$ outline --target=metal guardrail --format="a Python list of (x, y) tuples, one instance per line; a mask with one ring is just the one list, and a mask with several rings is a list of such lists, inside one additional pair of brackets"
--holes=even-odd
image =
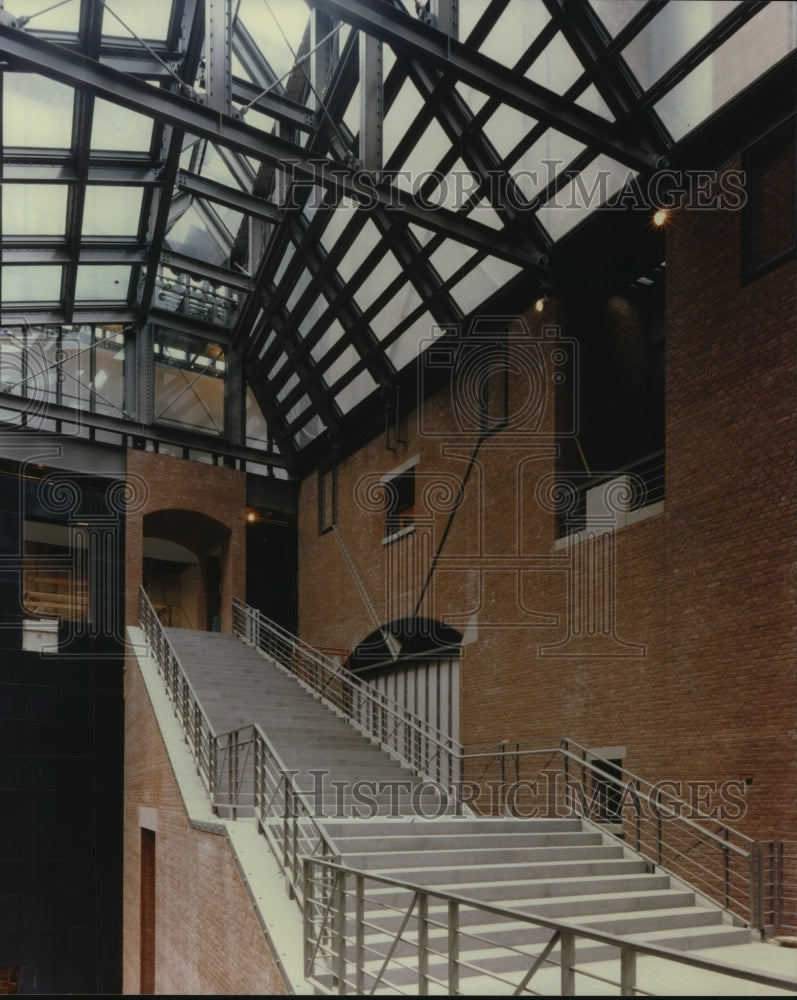
[[(445, 995), (540, 995), (532, 987), (543, 990), (541, 995), (576, 995), (576, 975), (585, 979), (581, 992), (587, 993), (594, 982), (616, 986), (620, 995), (648, 995), (637, 983), (637, 958), (644, 955), (719, 975), (717, 993), (723, 992), (729, 976), (794, 993), (797, 981), (738, 968), (689, 953), (642, 943), (591, 928), (537, 916), (309, 857), (305, 860), (304, 941), (305, 975), (326, 993), (352, 994)], [(585, 964), (596, 959), (594, 953), (577, 962), (576, 941), (614, 948), (619, 970), (615, 979), (596, 973)], [(524, 925), (529, 929), (523, 944), (512, 944), (488, 926), (492, 918), (498, 931), (503, 921)], [(552, 970), (554, 978), (541, 983), (539, 974)], [(540, 940), (533, 944), (535, 929)]]
[(236, 598), (233, 602), (233, 630), (241, 639), (261, 651), (355, 727), (420, 776), (455, 791), (459, 788), (461, 744), (359, 678), (334, 661)]
[(210, 721), (202, 709), (195, 692), (145, 592), (140, 588), (140, 620), (152, 654), (186, 738), (186, 742), (196, 762), (198, 773), (208, 792), (214, 811), (234, 819), (251, 803), (242, 801), (247, 789), (252, 788), (252, 808), (260, 829), (266, 837), (289, 883), (291, 895), (301, 903), (304, 894), (302, 857), (334, 859), (340, 856), (332, 840), (315, 820), (313, 810), (306, 799), (293, 783), (294, 772), (288, 770), (258, 724), (253, 724), (222, 734), (216, 734)]
[(691, 887), (761, 933), (773, 927), (779, 868), (762, 853), (762, 847), (718, 818), (701, 810), (669, 790), (670, 782), (651, 783), (624, 768), (598, 758), (586, 748), (568, 739), (556, 747), (532, 747), (500, 745), (498, 749), (463, 754), (463, 796), (478, 812), (522, 816), (579, 816), (597, 823), (655, 865), (688, 883)]

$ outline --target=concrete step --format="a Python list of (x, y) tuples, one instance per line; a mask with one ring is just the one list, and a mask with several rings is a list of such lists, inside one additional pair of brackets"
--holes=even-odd
[[(524, 846), (506, 846), (496, 843), (494, 848), (453, 847), (449, 849), (426, 849), (421, 851), (408, 849), (390, 851), (384, 850), (372, 853), (344, 852), (343, 862), (364, 870), (387, 869), (385, 862), (388, 856), (391, 869), (395, 871), (405, 870), (410, 871), (432, 869), (441, 873), (454, 866), (464, 872), (468, 867), (486, 870), (495, 865), (526, 866), (540, 862), (578, 861), (601, 859), (615, 859), (623, 857), (623, 847), (602, 844), (590, 845), (528, 847)], [(341, 844), (336, 839), (336, 846), (341, 849)]]

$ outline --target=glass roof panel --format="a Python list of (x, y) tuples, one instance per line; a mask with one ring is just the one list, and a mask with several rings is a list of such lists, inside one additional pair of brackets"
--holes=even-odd
[(644, 6), (647, 0), (607, 0), (589, 0), (592, 6), (609, 32), (614, 38)]
[(448, 279), (476, 253), (476, 248), (457, 243), (451, 240), (447, 240), (431, 255), (430, 261), (436, 270), (444, 280)]
[(417, 319), (402, 333), (400, 337), (387, 347), (385, 353), (397, 370), (416, 360), (434, 338), (434, 331), (438, 329), (431, 314), (426, 312)]
[(503, 160), (509, 153), (536, 124), (536, 120), (502, 103), (484, 124), (484, 131)]
[(25, 17), (30, 19), (24, 28), (29, 31), (61, 31), (71, 33), (77, 33), (79, 28), (79, 19), (80, 7), (78, 3), (43, 4), (40, 0), (13, 0), (13, 15), (17, 18)]
[(526, 78), (562, 95), (584, 73), (584, 68), (563, 36), (559, 31), (525, 73)]
[(151, 119), (143, 115), (98, 97), (94, 103), (94, 111), (91, 142), (93, 150), (125, 152), (148, 152), (152, 143), (153, 124)]
[(665, 125), (677, 141), (754, 81), (773, 65), (797, 48), (797, 17), (793, 3), (771, 3), (765, 7), (665, 96), (654, 106)]
[(38, 266), (28, 265), (3, 265), (2, 270), (2, 303), (33, 302), (58, 302), (60, 295), (62, 270), (61, 266), (49, 265)]
[(87, 187), (86, 192), (83, 219), (83, 235), (88, 236), (122, 236), (135, 235), (138, 231), (144, 187), (129, 187), (93, 185)]
[(460, 4), (459, 13), (459, 39), (466, 42), (471, 33), (481, 17), (489, 5), (489, 0), (468, 0), (468, 3)]
[(697, 3), (691, 2), (668, 3), (623, 50), (623, 57), (644, 89), (648, 89), (712, 28), (737, 5), (738, 0), (715, 0)]
[(409, 81), (401, 89), (386, 114), (383, 121), (383, 153), (384, 161), (387, 165), (396, 147), (410, 125), (422, 111), (424, 104), (416, 88)]
[(240, 0), (238, 7), (238, 20), (242, 22), (264, 55), (279, 80), (292, 70), (308, 19), (308, 8), (304, 0)]
[(5, 146), (18, 146), (67, 150), (71, 147), (74, 92), (71, 88), (37, 75), (5, 72), (3, 76), (3, 142)]
[(82, 265), (78, 267), (75, 294), (76, 301), (92, 301), (125, 302), (127, 298), (131, 272), (131, 267), (124, 265)]
[(559, 175), (558, 174), (582, 151), (587, 148), (577, 140), (548, 128), (539, 139), (510, 165), (510, 172), (515, 182), (524, 195), (531, 200)]
[(464, 100), (474, 115), (481, 109), (488, 99), (487, 94), (471, 86), (458, 82), (456, 83), (455, 88), (460, 97)]
[(376, 387), (376, 383), (368, 371), (364, 370), (350, 382), (335, 396), (335, 400), (343, 413), (347, 413), (356, 405), (365, 399)]
[(166, 41), (172, 4), (157, 0), (136, 0), (135, 4), (118, 0), (104, 0), (105, 14), (103, 18), (103, 38), (130, 38), (136, 36), (152, 41)]
[(553, 238), (557, 239), (573, 228), (586, 217), (601, 206), (636, 175), (633, 171), (602, 153), (557, 193), (552, 199), (539, 209), (538, 216)]
[(461, 309), (466, 315), (518, 274), (521, 268), (496, 258), (488, 257), (482, 261), (475, 267), (457, 284), (452, 288), (452, 295)]
[(180, 251), (201, 260), (216, 264), (222, 264), (228, 255), (228, 250), (218, 242), (201, 217), (194, 206), (191, 206), (172, 227), (169, 231), (166, 241), (171, 249)]
[(544, 3), (528, 3), (528, 0), (511, 0), (482, 44), (480, 52), (500, 62), (505, 66), (514, 67), (521, 57), (535, 40), (550, 19), (547, 13)]
[(371, 327), (378, 338), (382, 340), (389, 335), (391, 331), (413, 311), (422, 305), (421, 299), (411, 284), (406, 282), (371, 321)]
[(614, 117), (598, 90), (594, 85), (590, 85), (580, 94), (576, 100), (576, 104), (610, 121), (614, 121)]
[(15, 184), (2, 186), (2, 224), (4, 235), (33, 235), (42, 236), (65, 235), (68, 186), (64, 185)]

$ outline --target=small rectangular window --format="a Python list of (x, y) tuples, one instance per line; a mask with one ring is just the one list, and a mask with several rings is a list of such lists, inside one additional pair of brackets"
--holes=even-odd
[(326, 470), (320, 470), (318, 474), (318, 527), (319, 535), (331, 531), (337, 521), (337, 478), (336, 467)]
[(388, 537), (413, 525), (415, 521), (415, 471), (414, 467), (395, 476), (385, 482), (385, 533)]
[(745, 277), (751, 279), (760, 277), (794, 256), (797, 243), (797, 201), (795, 194), (797, 175), (795, 168), (795, 127), (792, 123), (749, 150), (745, 158), (747, 197), (743, 220), (743, 250)]

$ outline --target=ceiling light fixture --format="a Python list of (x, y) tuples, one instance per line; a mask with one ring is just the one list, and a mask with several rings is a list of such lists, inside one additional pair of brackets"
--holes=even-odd
[(667, 209), (660, 208), (653, 214), (653, 224), (657, 227), (662, 227), (668, 221), (670, 213)]

